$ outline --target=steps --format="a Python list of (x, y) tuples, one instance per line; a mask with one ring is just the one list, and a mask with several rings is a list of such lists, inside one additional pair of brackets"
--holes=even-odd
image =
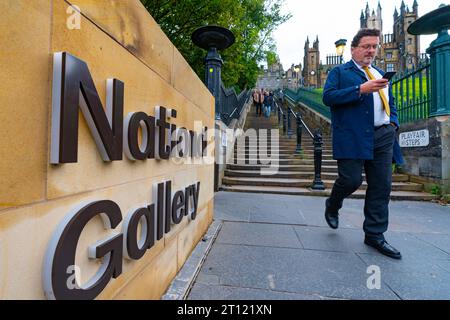
[[(314, 179), (314, 147), (311, 139), (304, 130), (302, 141), (302, 154), (295, 154), (297, 142), (295, 133), (291, 139), (282, 135), (272, 147), (270, 141), (264, 145), (259, 140), (257, 145), (249, 145), (249, 140), (243, 146), (241, 141), (235, 145), (232, 163), (228, 163), (222, 181), (221, 191), (260, 193), (318, 196), (329, 196), (332, 187), (338, 176), (337, 171), (337, 161), (333, 159), (331, 141), (330, 137), (323, 137), (322, 173), (321, 177), (326, 189), (322, 191), (317, 191), (310, 188)], [(414, 200), (427, 201), (436, 199), (435, 195), (423, 192), (423, 184), (409, 182), (409, 175), (399, 174), (393, 174), (391, 200)], [(244, 128), (265, 129), (269, 130), (267, 137), (270, 137), (270, 129), (277, 129), (277, 117), (273, 116), (269, 118), (257, 117), (253, 114), (249, 114)], [(363, 185), (349, 198), (364, 198), (367, 184), (363, 173)]]

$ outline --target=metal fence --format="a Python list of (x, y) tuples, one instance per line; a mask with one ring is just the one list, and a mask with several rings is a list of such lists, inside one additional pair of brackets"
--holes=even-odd
[(431, 94), (431, 71), (429, 59), (425, 59), (418, 67), (401, 74), (397, 74), (392, 83), (393, 94), (395, 99), (398, 115), (400, 123), (406, 123), (428, 118), (430, 114)]
[(232, 119), (239, 118), (243, 107), (247, 101), (250, 95), (250, 90), (243, 90), (238, 96), (234, 88), (225, 88), (222, 82), (221, 84), (220, 95), (220, 108), (219, 112), (222, 120), (226, 125), (229, 125)]
[(285, 89), (285, 95), (295, 102), (301, 102), (303, 103), (323, 116), (328, 119), (331, 119), (331, 113), (330, 108), (324, 105), (322, 101), (322, 95), (320, 92), (316, 92), (311, 90), (308, 90), (303, 88), (299, 88), (296, 92), (289, 89)]

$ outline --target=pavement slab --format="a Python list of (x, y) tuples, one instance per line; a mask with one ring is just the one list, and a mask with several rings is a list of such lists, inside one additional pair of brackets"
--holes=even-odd
[[(340, 213), (340, 227), (336, 230), (330, 229), (324, 219), (324, 208), (325, 198), (304, 196), (223, 192), (215, 194), (215, 225), (220, 224), (220, 228), (191, 284), (187, 299), (250, 300), (312, 300), (335, 299), (377, 300), (420, 299), (450, 299), (450, 207), (428, 202), (404, 201), (390, 201), (390, 224), (385, 236), (389, 243), (402, 252), (403, 260), (395, 260), (387, 257), (363, 243), (364, 200), (346, 199)], [(369, 284), (375, 274), (380, 283), (374, 288)]]

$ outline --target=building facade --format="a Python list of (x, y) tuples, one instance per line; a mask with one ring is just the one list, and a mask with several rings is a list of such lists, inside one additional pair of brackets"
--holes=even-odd
[(307, 38), (304, 49), (304, 66), (302, 74), (304, 81), (304, 86), (309, 87), (316, 88), (321, 86), (321, 79), (320, 74), (321, 64), (320, 59), (319, 40), (317, 35), (312, 47), (310, 47), (309, 37)]
[(277, 62), (271, 65), (269, 65), (267, 69), (261, 68), (261, 74), (258, 78), (256, 87), (266, 89), (272, 91), (283, 88), (283, 78), (284, 72), (283, 67), (278, 58)]
[[(361, 10), (360, 23), (360, 28), (364, 28), (377, 29), (381, 31), (380, 43), (381, 47), (374, 63), (377, 66), (386, 71), (403, 71), (412, 69), (419, 64), (422, 58), (420, 51), (420, 36), (411, 35), (407, 31), (409, 25), (418, 19), (418, 2), (414, 0), (411, 11), (405, 4), (403, 0), (400, 7), (400, 14), (395, 8), (394, 17), (393, 33), (384, 35), (383, 30), (382, 8), (379, 2), (376, 10), (371, 11), (367, 3), (365, 10)], [(310, 48), (309, 36), (305, 42), (304, 53), (304, 67), (302, 73), (304, 87), (315, 88), (323, 86), (331, 69), (343, 62), (338, 55), (327, 55), (326, 60), (326, 64), (322, 64), (320, 58), (319, 41), (318, 36)]]
[(381, 45), (380, 51), (375, 61), (375, 64), (386, 71), (403, 71), (411, 69), (418, 65), (420, 58), (420, 40), (419, 36), (412, 35), (407, 32), (409, 25), (418, 19), (418, 2), (414, 0), (412, 10), (402, 1), (400, 8), (400, 14), (395, 8), (393, 30), (393, 34), (383, 34), (382, 6), (378, 3), (377, 11), (372, 10), (371, 14), (367, 3), (365, 11), (361, 10), (360, 25), (361, 28), (379, 29), (382, 33), (380, 41)]
[(300, 64), (296, 65), (292, 64), (290, 68), (286, 71), (284, 81), (284, 87), (286, 87), (292, 90), (296, 90), (301, 86), (303, 82), (302, 72), (302, 65)]
[[(83, 15), (64, 0), (37, 0), (33, 1), (0, 1), (0, 36), (15, 34), (7, 49), (1, 51), (2, 71), (0, 79), (4, 86), (0, 116), (2, 120), (0, 178), (0, 300), (75, 299), (126, 300), (145, 300), (161, 298), (213, 221), (214, 207), (214, 149), (203, 154), (204, 146), (214, 147), (214, 137), (206, 134), (215, 128), (214, 97), (153, 19), (139, 0), (119, 1), (113, 6), (108, 2), (84, 0), (76, 1)], [(170, 137), (183, 137), (182, 153), (177, 152)], [(123, 34), (138, 35), (124, 39)]]

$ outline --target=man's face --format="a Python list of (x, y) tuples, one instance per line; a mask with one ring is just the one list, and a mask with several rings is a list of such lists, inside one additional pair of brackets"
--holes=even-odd
[(378, 49), (379, 45), (379, 37), (375, 36), (368, 36), (361, 38), (358, 47), (352, 47), (351, 49), (352, 57), (359, 65), (364, 66), (368, 66), (372, 64), (377, 54)]

